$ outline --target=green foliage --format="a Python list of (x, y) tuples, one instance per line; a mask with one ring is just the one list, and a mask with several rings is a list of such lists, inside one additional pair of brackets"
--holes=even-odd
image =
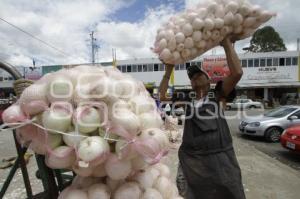
[(278, 32), (276, 32), (274, 28), (270, 26), (266, 26), (262, 28), (257, 30), (254, 34), (250, 42), (250, 44), (249, 51), (254, 52), (263, 52), (282, 51), (286, 51), (287, 49), (283, 41)]

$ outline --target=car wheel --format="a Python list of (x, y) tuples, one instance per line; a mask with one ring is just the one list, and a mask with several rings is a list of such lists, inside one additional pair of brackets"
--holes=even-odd
[(280, 141), (280, 137), (282, 133), (282, 129), (281, 129), (277, 127), (272, 127), (268, 129), (267, 129), (265, 133), (265, 137), (267, 141), (272, 142), (278, 142)]

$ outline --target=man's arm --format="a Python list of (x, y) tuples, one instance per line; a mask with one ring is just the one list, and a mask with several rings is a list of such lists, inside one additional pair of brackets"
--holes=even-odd
[(234, 88), (241, 78), (243, 74), (243, 73), (239, 58), (238, 57), (232, 43), (229, 38), (225, 38), (222, 42), (221, 44), (224, 48), (228, 65), (230, 71), (230, 75), (224, 78), (223, 81), (222, 89), (224, 97), (227, 97)]
[(170, 100), (166, 95), (169, 83), (169, 81), (172, 71), (174, 67), (174, 65), (166, 64), (165, 65), (165, 73), (162, 80), (160, 84), (159, 91), (159, 97), (160, 101), (165, 101)]

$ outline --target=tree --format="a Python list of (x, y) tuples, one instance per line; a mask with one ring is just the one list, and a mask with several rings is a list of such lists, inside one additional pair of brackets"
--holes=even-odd
[(250, 42), (250, 44), (249, 51), (254, 52), (263, 52), (282, 51), (286, 51), (287, 49), (283, 41), (278, 32), (276, 32), (274, 28), (270, 26), (266, 26), (262, 28), (257, 30), (254, 34)]

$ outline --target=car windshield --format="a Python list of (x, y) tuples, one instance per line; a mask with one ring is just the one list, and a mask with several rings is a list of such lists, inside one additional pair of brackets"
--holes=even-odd
[(270, 117), (274, 117), (278, 118), (283, 117), (291, 113), (297, 109), (295, 108), (294, 108), (280, 107), (282, 108), (278, 108), (273, 110), (269, 112), (264, 114), (265, 116)]

